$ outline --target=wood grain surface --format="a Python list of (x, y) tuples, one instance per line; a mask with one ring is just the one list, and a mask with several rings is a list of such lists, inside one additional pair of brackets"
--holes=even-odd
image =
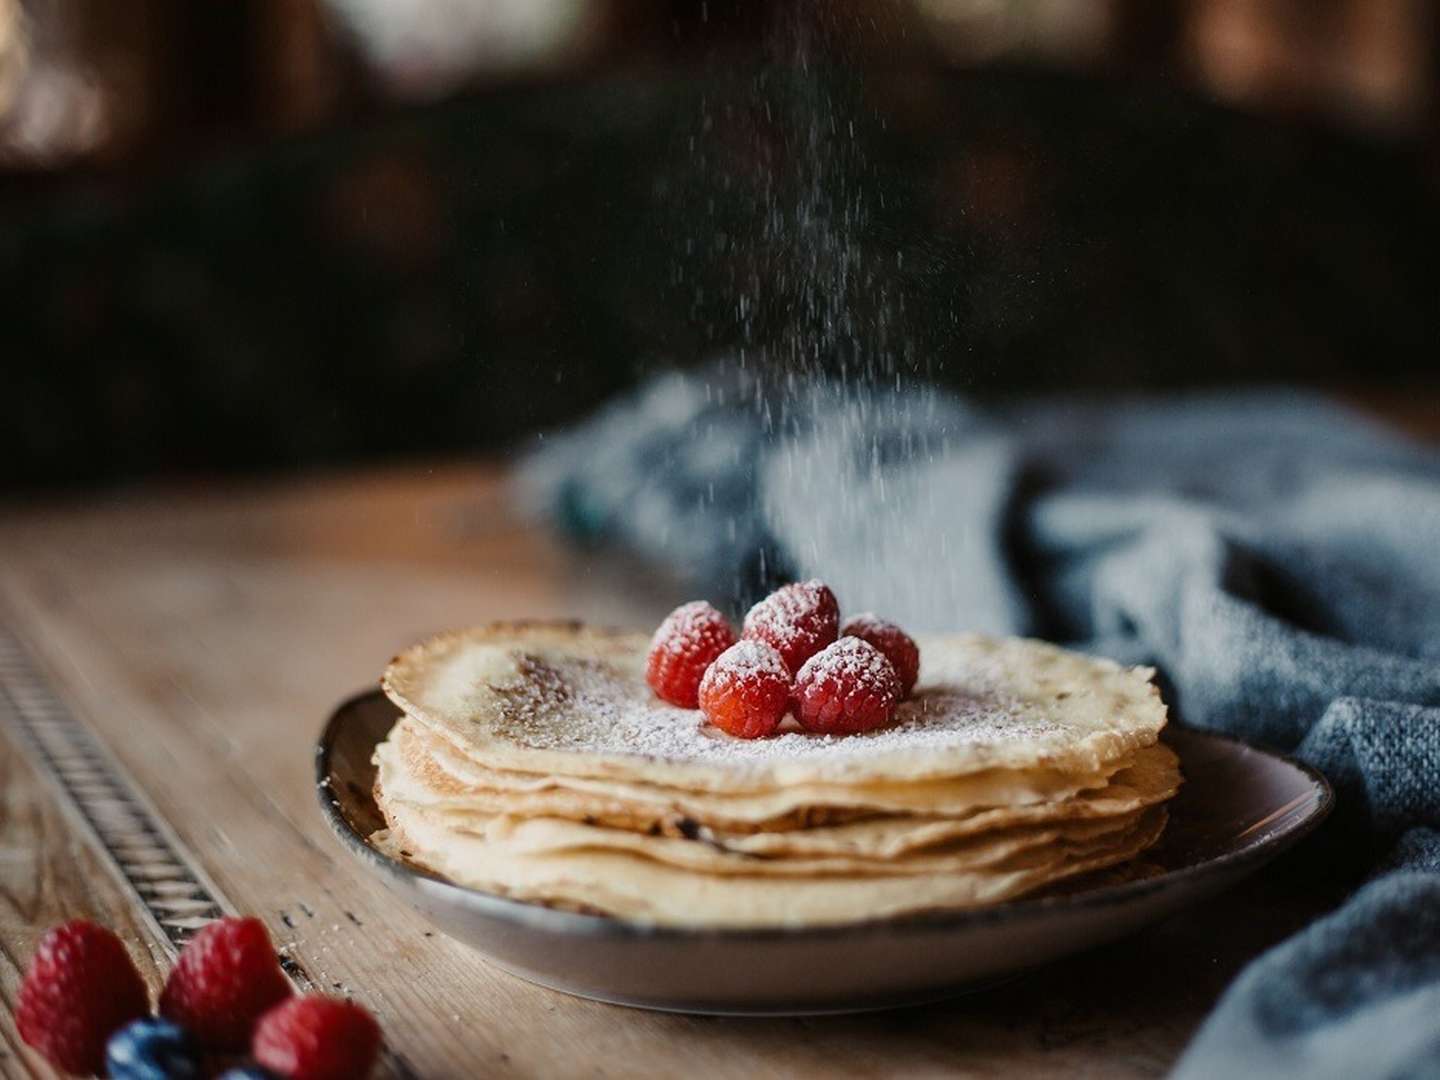
[[(313, 738), (337, 701), (372, 684), (396, 650), (438, 629), (501, 617), (562, 615), (647, 627), (676, 599), (672, 589), (622, 565), (568, 556), (511, 510), (500, 471), (454, 465), (237, 485), (141, 490), (68, 504), (11, 507), (0, 516), (0, 620), (22, 636), (74, 713), (103, 740), (234, 906), (263, 917), (277, 942), (326, 990), (354, 996), (377, 1013), (395, 1056), (387, 1071), (429, 1077), (898, 1076), (1154, 1076), (1166, 1071), (1230, 977), (1256, 953), (1327, 904), (1273, 871), (1202, 910), (985, 994), (909, 1011), (824, 1019), (701, 1019), (633, 1011), (571, 998), (517, 981), (433, 930), (389, 895), (331, 839), (317, 811), (311, 774)], [(120, 930), (153, 983), (162, 977), (164, 950), (105, 864), (74, 825), (54, 787), (18, 751), (13, 731), (0, 722), (0, 989), (8, 1009), (0, 1021), (0, 1071), (15, 1076), (50, 1075), (18, 1041), (10, 1018), (21, 969), (40, 932), (60, 919), (86, 914)]]

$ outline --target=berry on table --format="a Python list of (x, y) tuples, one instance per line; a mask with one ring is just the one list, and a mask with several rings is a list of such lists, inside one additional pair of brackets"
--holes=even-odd
[(894, 667), (881, 651), (859, 637), (843, 637), (808, 660), (797, 676), (793, 693), (796, 718), (807, 731), (828, 734), (850, 734), (870, 731), (888, 724), (892, 719), (901, 694), (901, 683)]
[(147, 1017), (133, 1021), (115, 1033), (108, 1042), (105, 1061), (109, 1080), (192, 1080), (202, 1075), (202, 1052), (190, 1034), (173, 1022), (159, 1018)]
[(902, 697), (909, 697), (918, 678), (920, 659), (919, 649), (915, 641), (896, 624), (870, 613), (864, 613), (852, 617), (845, 623), (840, 632), (842, 637), (851, 636), (866, 641), (883, 653), (893, 666), (900, 680)]
[(106, 1043), (116, 1030), (149, 1012), (148, 991), (121, 940), (111, 931), (84, 920), (75, 920), (51, 929), (42, 937), (19, 990), (15, 1019), (20, 1037), (60, 1070), (78, 1074), (99, 1073), (104, 1065)]
[(709, 721), (726, 733), (741, 738), (759, 738), (773, 734), (783, 718), (788, 707), (791, 676), (778, 651), (762, 641), (742, 640), (723, 652), (706, 671), (699, 690), (700, 707)]
[(653, 636), (647, 658), (646, 681), (659, 697), (672, 704), (686, 708), (696, 708), (698, 701), (698, 689), (705, 671), (715, 659), (736, 641), (731, 625), (718, 610), (705, 601), (694, 601), (676, 608), (660, 625)]
[(258, 918), (224, 918), (202, 928), (184, 948), (166, 984), (159, 1003), (159, 1014), (187, 1028), (207, 1049), (240, 1050), (248, 1044), (257, 1021), (267, 1011), (292, 993), (291, 985), (282, 972), (266, 928)]
[(306, 995), (282, 1003), (264, 1016), (256, 1028), (252, 1044), (252, 1055), (261, 1066), (290, 1080), (363, 1080), (374, 1067), (381, 1045), (381, 1030), (366, 1010), (350, 1002), (320, 995)]
[(822, 582), (814, 579), (783, 586), (752, 607), (744, 619), (742, 638), (766, 642), (780, 653), (788, 669), (794, 673), (812, 656), (837, 639), (839, 620), (839, 607), (833, 592)]

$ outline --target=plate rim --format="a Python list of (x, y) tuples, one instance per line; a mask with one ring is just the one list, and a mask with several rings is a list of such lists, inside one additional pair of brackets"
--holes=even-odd
[(388, 700), (378, 687), (350, 695), (333, 709), (314, 746), (315, 788), (322, 815), (334, 836), (353, 856), (411, 887), (450, 896), (481, 912), (530, 929), (575, 936), (655, 940), (738, 942), (804, 939), (810, 941), (868, 933), (906, 934), (979, 928), (1043, 917), (1058, 911), (1090, 910), (1124, 904), (1182, 885), (1190, 880), (1269, 861), (1314, 832), (1332, 812), (1335, 800), (1334, 788), (1320, 770), (1287, 754), (1254, 745), (1233, 735), (1171, 721), (1167, 724), (1190, 735), (1221, 742), (1282, 762), (1303, 773), (1318, 790), (1320, 799), (1309, 814), (1247, 847), (1137, 881), (1099, 887), (1081, 893), (1015, 900), (996, 905), (898, 918), (880, 918), (809, 927), (686, 927), (640, 923), (611, 916), (568, 911), (467, 887), (379, 852), (348, 821), (330, 784), (330, 753), (342, 719), (353, 709), (375, 699)]

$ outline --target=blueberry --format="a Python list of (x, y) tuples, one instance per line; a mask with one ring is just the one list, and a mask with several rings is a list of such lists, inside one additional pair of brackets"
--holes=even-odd
[(235, 1066), (222, 1074), (217, 1080), (280, 1080), (274, 1074), (256, 1065)]
[(147, 1018), (134, 1021), (117, 1031), (108, 1042), (106, 1053), (108, 1076), (113, 1080), (192, 1080), (201, 1076), (201, 1052), (186, 1031), (172, 1022), (157, 1018)]

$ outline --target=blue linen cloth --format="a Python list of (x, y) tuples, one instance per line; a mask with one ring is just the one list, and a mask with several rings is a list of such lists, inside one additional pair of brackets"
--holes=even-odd
[(915, 629), (970, 629), (1041, 636), (1161, 670), (1172, 711), (1183, 720), (1295, 753), (1325, 772), (1339, 792), (1339, 809), (1324, 833), (1328, 853), (1373, 866), (1373, 876), (1341, 907), (1251, 963), (1229, 988), (1175, 1068), (1178, 1077), (1440, 1077), (1440, 454), (1404, 441), (1324, 398), (1273, 390), (1162, 400), (1044, 401), (984, 409), (931, 389), (768, 384), (727, 365), (696, 374), (663, 376), (578, 428), (546, 442), (521, 475), (526, 496), (582, 541), (617, 544), (667, 565), (703, 595), (724, 597), (736, 613), (776, 581), (813, 574), (829, 581), (851, 611), (874, 609)]

